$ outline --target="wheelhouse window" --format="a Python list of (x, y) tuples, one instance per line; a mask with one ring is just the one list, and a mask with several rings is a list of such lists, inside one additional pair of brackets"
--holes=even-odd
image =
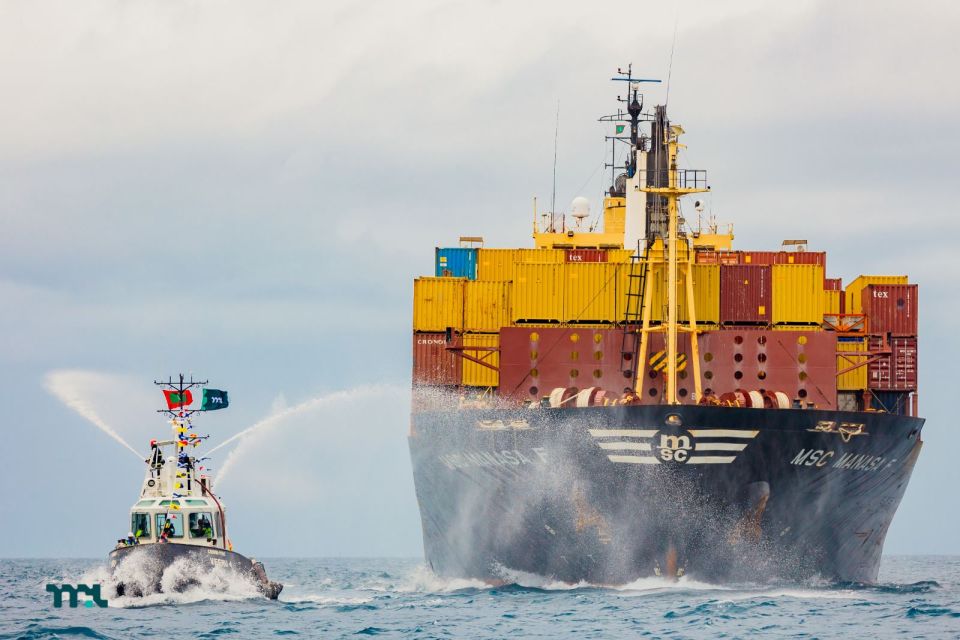
[(172, 526), (172, 533), (170, 533), (168, 537), (175, 538), (179, 538), (183, 537), (183, 519), (181, 515), (177, 514), (161, 514), (156, 514), (156, 521), (158, 537), (162, 536), (166, 522), (170, 522)]
[(189, 514), (188, 527), (191, 538), (214, 538), (214, 520), (211, 512), (194, 512)]
[(150, 514), (146, 513), (133, 513), (131, 517), (131, 526), (130, 530), (136, 538), (149, 538), (151, 534)]

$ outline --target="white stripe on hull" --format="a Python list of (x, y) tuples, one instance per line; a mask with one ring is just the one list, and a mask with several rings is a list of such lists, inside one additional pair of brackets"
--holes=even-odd
[(622, 429), (589, 429), (589, 433), (595, 437), (627, 437), (650, 438), (656, 434), (657, 430)]
[(760, 432), (757, 430), (736, 430), (714, 429), (692, 429), (688, 432), (695, 437), (716, 438), (726, 437), (733, 438), (753, 438)]
[(639, 464), (661, 464), (657, 458), (650, 456), (611, 455), (608, 455), (608, 459), (612, 462)]
[(633, 442), (615, 441), (613, 442), (599, 442), (598, 444), (601, 449), (610, 450), (630, 450), (651, 451), (651, 444), (644, 442)]
[(687, 464), (727, 464), (731, 463), (735, 460), (735, 456), (692, 456), (688, 459)]
[(700, 451), (741, 451), (745, 449), (747, 445), (746, 443), (733, 443), (711, 442), (695, 442), (695, 450)]

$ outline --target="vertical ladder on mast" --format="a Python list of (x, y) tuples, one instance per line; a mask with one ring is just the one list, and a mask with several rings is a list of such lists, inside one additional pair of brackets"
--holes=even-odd
[(644, 306), (650, 302), (645, 300), (643, 294), (645, 289), (648, 267), (648, 248), (645, 248), (641, 256), (638, 252), (631, 256), (630, 271), (628, 275), (628, 280), (621, 351), (621, 372), (631, 372), (631, 379), (637, 369), (636, 361), (640, 345), (640, 328), (642, 321)]

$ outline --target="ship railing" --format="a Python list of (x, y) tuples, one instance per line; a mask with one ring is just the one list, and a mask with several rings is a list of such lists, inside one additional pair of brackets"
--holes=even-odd
[(672, 176), (676, 187), (682, 189), (709, 189), (706, 170), (687, 169), (657, 170), (638, 170), (639, 181), (642, 186), (649, 187), (666, 187), (670, 185)]

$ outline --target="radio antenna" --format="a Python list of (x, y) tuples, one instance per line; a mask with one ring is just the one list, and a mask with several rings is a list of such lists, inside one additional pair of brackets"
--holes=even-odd
[(556, 177), (557, 168), (559, 119), (560, 106), (560, 102), (558, 98), (557, 104), (555, 134), (554, 156), (553, 171), (553, 182), (551, 200), (551, 217), (555, 214)]
[(669, 102), (670, 82), (672, 73), (672, 66), (677, 36), (680, 8), (678, 0), (676, 7), (676, 11), (674, 31), (668, 68), (668, 73), (666, 87), (666, 93), (664, 102), (664, 106), (667, 106)]

